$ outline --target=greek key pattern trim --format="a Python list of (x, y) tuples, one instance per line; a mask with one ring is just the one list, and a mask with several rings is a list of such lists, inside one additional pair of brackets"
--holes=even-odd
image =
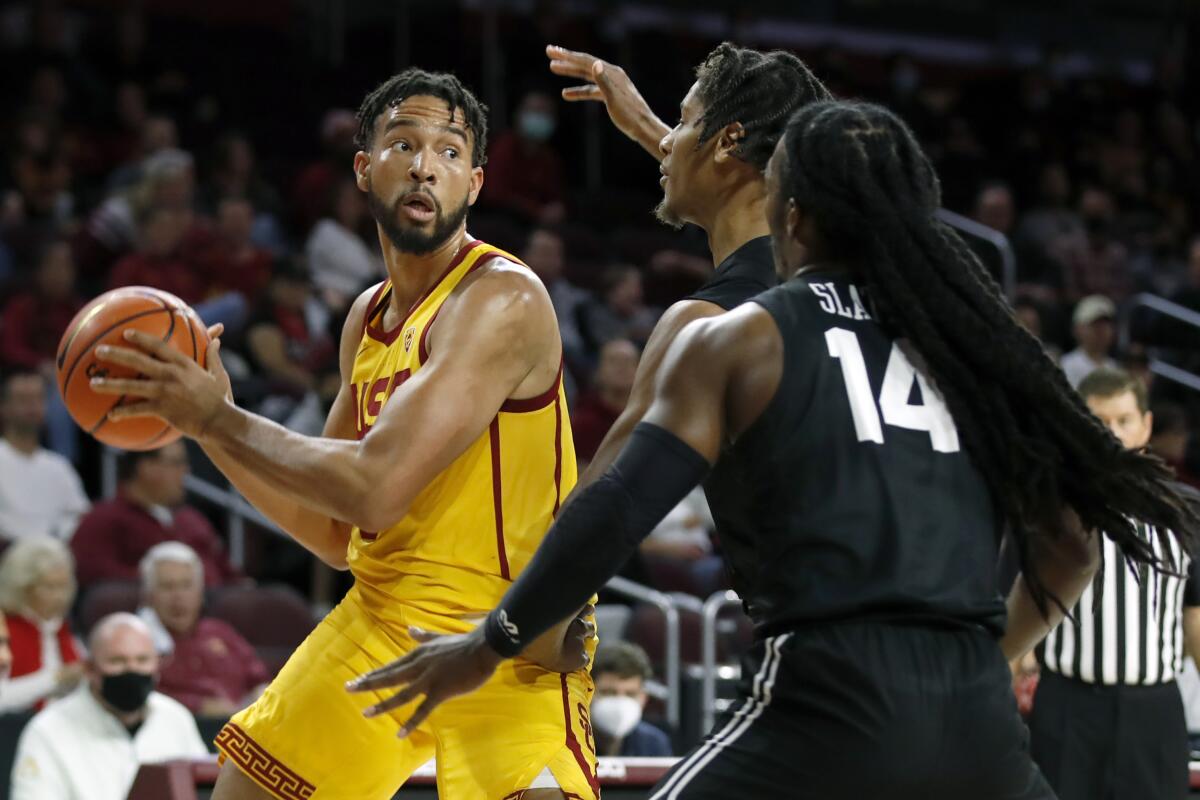
[(250, 777), (281, 800), (309, 800), (315, 792), (315, 785), (307, 781), (274, 757), (235, 724), (229, 723), (222, 728), (215, 740), (216, 746)]

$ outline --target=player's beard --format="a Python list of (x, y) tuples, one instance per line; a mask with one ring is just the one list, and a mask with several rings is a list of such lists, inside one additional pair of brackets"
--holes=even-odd
[(436, 250), (448, 240), (463, 223), (467, 215), (469, 207), (468, 198), (464, 197), (462, 204), (448, 215), (444, 215), (441, 204), (432, 194), (424, 193), (434, 206), (435, 215), (434, 224), (431, 230), (427, 232), (414, 228), (407, 228), (398, 222), (401, 204), (399, 199), (391, 208), (368, 186), (367, 196), (369, 208), (373, 216), (395, 248), (403, 253), (420, 256), (428, 254)]
[(685, 223), (667, 204), (665, 195), (653, 211), (658, 221), (677, 230), (681, 229)]

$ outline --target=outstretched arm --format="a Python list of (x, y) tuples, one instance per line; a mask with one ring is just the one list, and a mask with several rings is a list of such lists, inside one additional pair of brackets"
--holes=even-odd
[(639, 144), (658, 162), (664, 157), (658, 145), (671, 128), (655, 115), (623, 68), (586, 53), (573, 51), (550, 44), (545, 50), (550, 62), (550, 70), (558, 75), (585, 80), (588, 84), (562, 89), (562, 97), (568, 101), (598, 101), (604, 103), (615, 126), (628, 137)]
[(759, 417), (778, 386), (782, 369), (782, 342), (772, 320), (758, 306), (748, 306), (717, 319), (700, 321), (689, 326), (669, 350), (661, 370), (653, 404), (645, 422), (637, 427), (628, 445), (603, 477), (568, 502), (533, 559), (481, 628), (467, 635), (436, 638), (419, 633), (425, 646), (353, 683), (354, 692), (403, 685), (403, 691), (368, 710), (371, 715), (397, 708), (424, 694), (426, 698), (401, 732), (413, 730), (439, 702), (481, 686), (503, 657), (512, 657), (557, 620), (570, 613), (614, 574), (647, 534), (700, 480), (717, 457), (726, 435), (737, 435)]
[(101, 357), (130, 366), (148, 377), (140, 380), (103, 379), (97, 390), (145, 397), (148, 401), (113, 411), (113, 418), (155, 413), (191, 437), (219, 448), (292, 502), (366, 530), (379, 531), (401, 519), (418, 493), (485, 431), (504, 401), (528, 380), (549, 383), (557, 366), (553, 312), (540, 284), (523, 270), (489, 270), (471, 278), (472, 284), (444, 307), (434, 332), (436, 345), (428, 363), (400, 387), (384, 407), (370, 435), (359, 441), (303, 436), (231, 404), (212, 374), (147, 336), (126, 336), (145, 352), (112, 347)]

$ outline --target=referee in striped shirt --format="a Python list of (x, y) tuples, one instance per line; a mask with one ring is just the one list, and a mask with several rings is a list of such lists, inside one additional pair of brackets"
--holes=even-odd
[[(1181, 697), (1175, 682), (1185, 656), (1195, 657), (1200, 641), (1200, 562), (1192, 563), (1170, 536), (1166, 541), (1180, 577), (1129, 565), (1111, 540), (1103, 541), (1103, 567), (1073, 610), (1036, 650), (1042, 672), (1030, 720), (1032, 755), (1061, 800), (1174, 800), (1186, 797), (1188, 789), (1188, 742)], [(1102, 368), (1089, 374), (1077, 388), (1089, 407), (1128, 449), (1142, 449), (1149, 443), (1152, 426), (1145, 385), (1122, 370)], [(1163, 546), (1152, 525), (1139, 526), (1161, 556)]]

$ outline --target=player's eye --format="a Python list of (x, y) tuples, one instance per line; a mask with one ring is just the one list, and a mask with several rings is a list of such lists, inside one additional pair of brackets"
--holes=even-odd
[(448, 148), (444, 151), (450, 159), (458, 159), (459, 155), (458, 151), (454, 148)]
[(411, 148), (407, 142), (403, 140), (398, 140), (392, 144), (392, 147), (401, 151), (407, 151), (411, 149)]

